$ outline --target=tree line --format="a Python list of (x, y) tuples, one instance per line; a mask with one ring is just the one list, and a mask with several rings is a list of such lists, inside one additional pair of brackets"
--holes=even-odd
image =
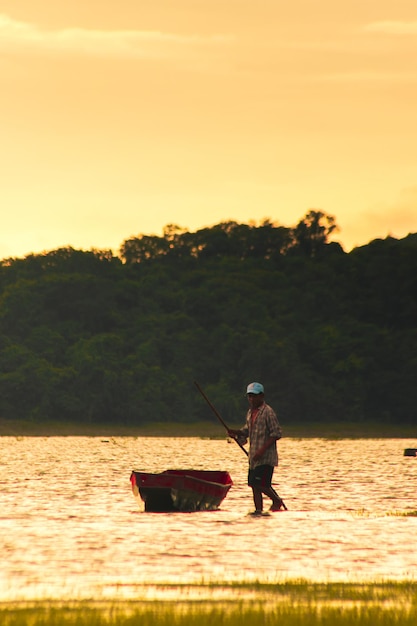
[(54, 420), (135, 426), (151, 422), (189, 422), (213, 418), (192, 383), (197, 380), (227, 421), (238, 422), (246, 409), (245, 384), (256, 379), (264, 383), (268, 398), (284, 424), (345, 421), (417, 424), (417, 233), (401, 239), (377, 239), (348, 253), (329, 238), (338, 229), (334, 218), (319, 211), (311, 211), (291, 229), (265, 220), (260, 225), (226, 222), (192, 233), (173, 225), (166, 226), (161, 237), (141, 235), (123, 241), (118, 256), (107, 250), (81, 251), (69, 247), (0, 261), (0, 418), (40, 421)]

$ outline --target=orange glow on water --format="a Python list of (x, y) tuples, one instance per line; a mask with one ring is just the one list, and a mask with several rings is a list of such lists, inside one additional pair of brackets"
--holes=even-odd
[[(0, 539), (3, 546), (0, 582), (0, 601), (49, 599), (135, 599), (155, 594), (165, 585), (250, 581), (272, 582), (303, 578), (319, 581), (368, 581), (411, 578), (415, 569), (414, 542), (417, 522), (415, 493), (417, 459), (404, 457), (402, 452), (413, 442), (396, 439), (337, 440), (284, 438), (279, 442), (280, 466), (276, 474), (276, 487), (290, 510), (258, 519), (247, 515), (252, 506), (251, 494), (246, 484), (247, 461), (237, 448), (222, 440), (120, 437), (104, 441), (93, 437), (0, 437), (0, 456), (2, 464)], [(145, 513), (133, 496), (129, 479), (132, 468), (157, 472), (172, 468), (227, 470), (235, 483), (218, 511), (191, 513)]]

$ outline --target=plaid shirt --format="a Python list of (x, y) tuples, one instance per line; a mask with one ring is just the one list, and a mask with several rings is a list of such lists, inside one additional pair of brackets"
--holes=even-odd
[(253, 456), (265, 443), (271, 436), (279, 440), (283, 434), (275, 412), (268, 404), (264, 403), (259, 407), (256, 419), (252, 425), (252, 411), (249, 409), (246, 416), (246, 426), (240, 431), (243, 436), (248, 437), (250, 442), (249, 451), (249, 466), (252, 469), (260, 465), (265, 465), (278, 466), (278, 454), (276, 440), (271, 444), (260, 459), (254, 461)]

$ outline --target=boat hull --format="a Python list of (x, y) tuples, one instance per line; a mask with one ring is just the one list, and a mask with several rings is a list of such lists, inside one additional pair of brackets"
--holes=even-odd
[(145, 511), (154, 512), (167, 512), (178, 511), (182, 512), (209, 511), (218, 509), (233, 484), (232, 480), (228, 472), (220, 471), (186, 470), (169, 470), (156, 474), (140, 472), (133, 470), (130, 477), (133, 494), (138, 501), (143, 500)]

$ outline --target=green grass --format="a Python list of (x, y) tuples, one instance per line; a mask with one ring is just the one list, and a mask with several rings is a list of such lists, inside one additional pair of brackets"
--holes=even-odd
[[(256, 626), (260, 624), (267, 626), (279, 625), (284, 626), (406, 626), (417, 623), (417, 581), (369, 583), (313, 583), (306, 581), (292, 581), (279, 584), (246, 583), (229, 585), (163, 586), (156, 600), (105, 602), (72, 602), (6, 603), (0, 604), (0, 623), (4, 626), (213, 626)], [(198, 592), (206, 597), (200, 600), (188, 599), (190, 595)], [(171, 594), (169, 600), (160, 599), (163, 592)], [(213, 599), (206, 599), (212, 593)], [(172, 599), (172, 592), (177, 600)]]

